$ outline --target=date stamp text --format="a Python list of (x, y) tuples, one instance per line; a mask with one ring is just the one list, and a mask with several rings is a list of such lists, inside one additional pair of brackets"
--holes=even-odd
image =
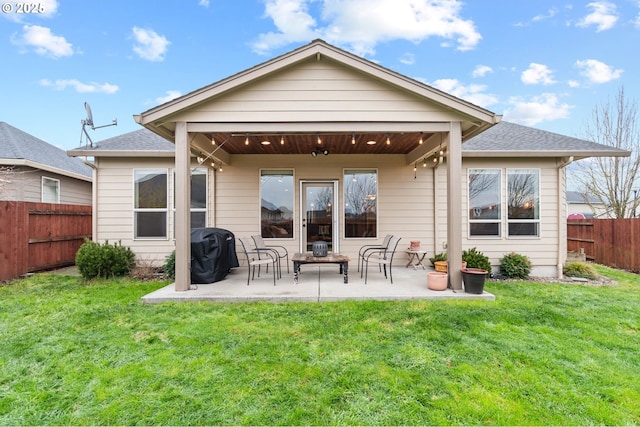
[(46, 12), (45, 4), (39, 3), (22, 3), (6, 2), (2, 4), (1, 9), (2, 13), (7, 14), (42, 14)]

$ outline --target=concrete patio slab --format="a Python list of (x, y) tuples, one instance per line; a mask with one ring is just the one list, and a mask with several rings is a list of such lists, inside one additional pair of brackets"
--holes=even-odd
[(463, 291), (455, 292), (449, 289), (442, 291), (433, 291), (427, 288), (427, 273), (432, 270), (416, 270), (402, 266), (393, 266), (393, 284), (376, 268), (370, 269), (367, 284), (355, 269), (349, 271), (349, 283), (345, 284), (337, 266), (333, 265), (304, 265), (301, 270), (298, 283), (294, 283), (292, 270), (288, 275), (283, 267), (283, 276), (274, 286), (271, 270), (268, 274), (264, 271), (247, 285), (247, 268), (234, 269), (224, 280), (215, 283), (192, 285), (191, 291), (175, 292), (173, 283), (142, 297), (144, 303), (160, 303), (170, 301), (182, 302), (195, 301), (228, 302), (252, 302), (257, 301), (280, 302), (314, 302), (356, 300), (475, 299), (488, 300), (495, 300), (495, 295), (485, 292), (481, 294), (468, 294)]

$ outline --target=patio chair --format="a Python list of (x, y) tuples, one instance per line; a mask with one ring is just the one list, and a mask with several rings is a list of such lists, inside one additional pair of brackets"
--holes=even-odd
[(375, 252), (380, 253), (387, 249), (389, 243), (393, 235), (387, 234), (383, 240), (382, 244), (369, 245), (365, 245), (360, 248), (358, 258), (357, 271), (360, 271), (361, 262), (363, 266), (363, 262), (366, 255), (367, 257), (371, 252)]
[(385, 278), (387, 278), (387, 265), (389, 270), (389, 277), (392, 285), (393, 284), (392, 273), (392, 264), (393, 260), (398, 244), (401, 239), (400, 237), (392, 237), (386, 250), (383, 252), (378, 253), (378, 252), (370, 254), (364, 258), (365, 267), (365, 285), (367, 282), (368, 270), (368, 266), (370, 262), (375, 263), (382, 267), (384, 271)]
[(259, 249), (257, 248), (252, 248), (251, 239), (245, 237), (239, 239), (247, 260), (248, 275), (247, 282), (249, 286), (250, 280), (254, 280), (255, 276), (255, 270), (256, 266), (268, 265), (272, 264), (274, 287), (276, 284), (277, 259), (270, 250)]
[(272, 252), (276, 256), (278, 260), (278, 270), (279, 278), (282, 278), (282, 273), (280, 261), (281, 259), (285, 258), (287, 267), (287, 273), (290, 273), (288, 261), (289, 263), (288, 253), (287, 249), (283, 246), (277, 245), (266, 245), (261, 235), (251, 235), (252, 238), (255, 244), (255, 247), (261, 250), (268, 250)]

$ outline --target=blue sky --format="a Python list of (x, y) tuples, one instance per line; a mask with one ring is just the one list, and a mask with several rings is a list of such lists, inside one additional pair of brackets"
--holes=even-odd
[(85, 118), (84, 101), (92, 106), (95, 125), (105, 125), (117, 118), (118, 125), (89, 132), (94, 142), (140, 128), (131, 117), (165, 101), (219, 80), (319, 38), (400, 73), (446, 91), (504, 116), (504, 120), (579, 137), (595, 106), (603, 104), (623, 86), (628, 99), (640, 100), (640, 0), (575, 1), (569, 0), (219, 0), (43, 0), (34, 4), (0, 0), (0, 54), (2, 70), (0, 81), (0, 120), (64, 149), (80, 146), (81, 120)]

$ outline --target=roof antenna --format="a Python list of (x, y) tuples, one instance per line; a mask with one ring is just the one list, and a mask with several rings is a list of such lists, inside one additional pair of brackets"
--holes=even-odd
[(87, 115), (87, 119), (81, 120), (82, 128), (80, 140), (81, 147), (83, 142), (83, 134), (86, 138), (86, 139), (93, 149), (93, 143), (85, 127), (88, 126), (93, 130), (101, 128), (110, 126), (117, 125), (117, 119), (114, 119), (110, 124), (98, 126), (94, 125), (92, 112), (89, 104), (85, 101), (84, 105)]

